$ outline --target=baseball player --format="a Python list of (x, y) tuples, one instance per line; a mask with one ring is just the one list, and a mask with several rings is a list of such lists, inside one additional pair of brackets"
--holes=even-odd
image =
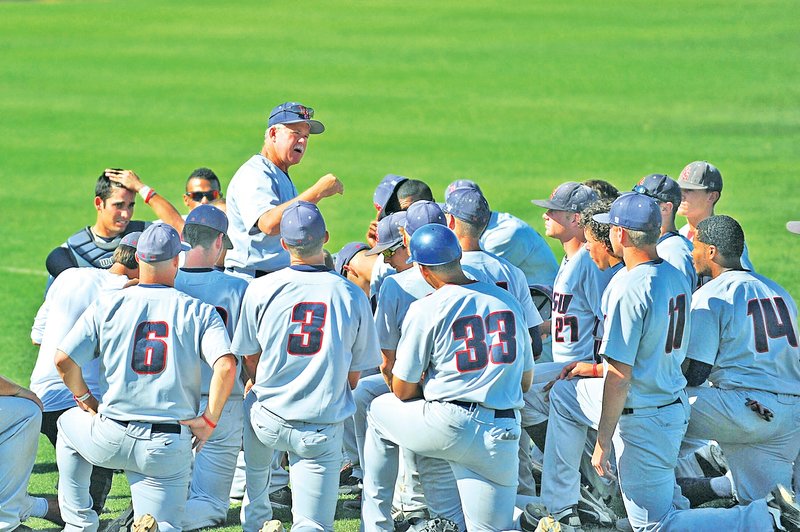
[(658, 202), (662, 215), (661, 235), (657, 244), (657, 251), (660, 257), (671, 264), (685, 275), (692, 287), (697, 287), (697, 274), (692, 261), (692, 244), (687, 238), (679, 233), (675, 224), (675, 217), (682, 198), (681, 188), (676, 181), (664, 174), (651, 174), (644, 177), (633, 188), (634, 192), (645, 194)]
[(376, 215), (375, 219), (371, 221), (366, 236), (366, 241), (372, 246), (374, 246), (377, 238), (377, 228), (378, 222), (389, 214), (384, 210), (389, 210), (393, 212), (399, 211), (399, 206), (396, 193), (396, 188), (409, 178), (394, 174), (387, 174), (379, 183), (374, 192), (373, 197), (373, 204), (376, 210)]
[[(725, 509), (676, 510), (673, 505), (674, 471), (680, 444), (689, 416), (689, 405), (683, 388), (686, 382), (680, 368), (687, 348), (691, 319), (689, 312), (691, 288), (682, 274), (668, 263), (658, 258), (655, 247), (660, 233), (661, 216), (659, 206), (653, 199), (641, 194), (625, 194), (613, 202), (610, 213), (595, 215), (597, 222), (611, 224), (610, 237), (616, 255), (623, 257), (626, 269), (612, 280), (604, 297), (605, 328), (600, 351), (605, 360), (602, 408), (592, 463), (600, 476), (609, 472), (612, 441), (616, 457), (618, 478), (630, 524), (634, 530), (701, 530), (713, 523), (714, 528), (737, 530), (768, 530), (780, 520), (784, 525), (790, 520), (800, 524), (800, 509), (786, 490), (776, 486), (772, 502), (762, 499), (748, 506)], [(574, 507), (555, 512), (553, 517), (575, 530), (581, 526)], [(568, 435), (576, 427), (570, 420), (571, 412), (563, 412), (566, 422), (560, 424), (564, 432), (559, 433), (559, 447), (569, 444)]]
[(19, 524), (29, 517), (42, 517), (63, 527), (57, 502), (53, 499), (29, 496), (26, 491), (37, 453), (39, 429), (43, 405), (35, 393), (0, 376), (0, 531), (22, 530), (29, 529)]
[(373, 368), (379, 363), (377, 338), (368, 300), (360, 288), (323, 266), (322, 246), (329, 239), (324, 220), (315, 204), (298, 200), (285, 209), (281, 221), (281, 243), (291, 256), (291, 266), (263, 280), (253, 280), (245, 294), (240, 321), (234, 337), (233, 351), (244, 356), (246, 367), (255, 382), (245, 401), (246, 417), (244, 443), (247, 478), (247, 492), (242, 511), (244, 531), (257, 531), (273, 517), (267, 494), (273, 449), (288, 451), (292, 492), (293, 529), (333, 530), (341, 462), (343, 421), (353, 413), (354, 407), (350, 389), (355, 386), (361, 370)]
[[(222, 318), (229, 336), (233, 338), (235, 327), (238, 322), (243, 297), (248, 284), (246, 280), (225, 274), (212, 268), (223, 249), (230, 249), (231, 243), (227, 236), (228, 220), (224, 213), (212, 205), (199, 204), (187, 216), (183, 231), (183, 240), (193, 248), (186, 252), (184, 264), (175, 277), (175, 288), (214, 307)], [(224, 407), (219, 423), (201, 451), (196, 453), (183, 525), (184, 529), (191, 530), (219, 525), (225, 521), (229, 504), (229, 496), (238, 454), (242, 445), (243, 417), (243, 388), (241, 380), (237, 378), (230, 396)], [(201, 412), (206, 410), (213, 371), (206, 363), (202, 367)]]
[[(719, 215), (710, 217), (698, 223), (694, 236), (694, 260), (699, 274), (712, 278), (694, 294), (691, 309), (692, 329), (688, 339), (686, 376), (690, 387), (687, 391), (692, 399), (692, 414), (686, 434), (689, 438), (713, 439), (719, 442), (730, 467), (739, 501), (744, 504), (767, 495), (776, 483), (791, 486), (794, 461), (800, 449), (800, 348), (798, 344), (797, 307), (789, 294), (773, 281), (742, 269), (739, 259), (744, 240), (742, 227), (731, 217)], [(713, 383), (711, 387), (697, 387), (707, 379)]]
[[(685, 166), (679, 177), (678, 182), (682, 195), (681, 202), (677, 214), (685, 216), (687, 220), (687, 224), (680, 228), (679, 232), (690, 241), (692, 241), (698, 223), (704, 219), (714, 215), (715, 204), (720, 200), (723, 184), (721, 172), (713, 165), (705, 161), (695, 161)], [(751, 271), (755, 270), (749, 258), (749, 254), (745, 243), (741, 260), (742, 267)], [(700, 278), (699, 285), (708, 280)]]
[(228, 186), (228, 216), (230, 223), (229, 236), (234, 246), (226, 255), (225, 264), (227, 272), (251, 278), (260, 276), (280, 269), (289, 265), (289, 255), (280, 245), (280, 222), (283, 211), (295, 198), (316, 203), (327, 197), (343, 193), (343, 185), (334, 174), (325, 174), (312, 186), (299, 194), (288, 173), (290, 167), (300, 163), (306, 151), (310, 134), (322, 134), (325, 128), (322, 123), (313, 119), (314, 110), (296, 102), (287, 102), (274, 107), (270, 114), (261, 152), (253, 156), (238, 169)]
[[(230, 353), (228, 333), (216, 309), (172, 288), (178, 267), (178, 253), (185, 248), (176, 230), (167, 224), (157, 223), (147, 228), (139, 238), (136, 255), (140, 265), (139, 285), (100, 299), (87, 310), (59, 346), (56, 356), (56, 365), (63, 380), (80, 405), (63, 414), (58, 421), (57, 462), (60, 471), (58, 493), (66, 530), (97, 530), (99, 523), (89, 495), (89, 477), (92, 465), (125, 470), (130, 484), (135, 520), (147, 514), (154, 516), (160, 530), (181, 530), (191, 474), (192, 433), (200, 449), (216, 428), (236, 376), (236, 360)], [(100, 385), (102, 403), (93, 396), (82, 376), (81, 367), (100, 357)], [(213, 368), (207, 409), (200, 413), (202, 359)]]
[(457, 237), (449, 229), (438, 224), (430, 224), (419, 229), (410, 237), (409, 250), (423, 277), (436, 291), (424, 300), (412, 303), (404, 320), (392, 377), (392, 394), (385, 394), (373, 400), (368, 413), (368, 430), (364, 453), (365, 463), (364, 496), (362, 515), (364, 530), (394, 530), (390, 512), (392, 489), (397, 472), (397, 453), (400, 445), (422, 455), (447, 460), (456, 479), (468, 530), (509, 530), (513, 524), (513, 509), (517, 480), (517, 452), (520, 429), (517, 409), (522, 406), (522, 391), (531, 384), (533, 358), (520, 304), (507, 292), (492, 284), (470, 281), (459, 266), (461, 252)]
[(183, 196), (184, 203), (190, 211), (199, 205), (204, 204), (210, 204), (222, 198), (221, 185), (218, 177), (210, 168), (202, 167), (194, 170), (190, 175), (185, 184), (185, 192)]
[(598, 199), (609, 200), (613, 201), (620, 195), (619, 190), (611, 183), (605, 180), (599, 179), (584, 180), (582, 184), (586, 185), (596, 193), (598, 197)]
[[(135, 257), (136, 247), (140, 232), (133, 232), (125, 235), (113, 253), (114, 264), (107, 270), (89, 267), (68, 269), (56, 278), (47, 293), (45, 300), (38, 311), (31, 332), (31, 339), (34, 345), (39, 345), (39, 351), (31, 377), (31, 388), (43, 402), (41, 431), (55, 448), (57, 437), (57, 420), (69, 409), (76, 405), (73, 396), (60, 377), (54, 363), (57, 347), (88, 307), (100, 297), (123, 288), (138, 276), (138, 264)], [(100, 516), (112, 484), (113, 470), (95, 466), (91, 473), (90, 493), (92, 497), (94, 511)], [(82, 367), (83, 377), (93, 395), (100, 398), (99, 371), (99, 359)]]

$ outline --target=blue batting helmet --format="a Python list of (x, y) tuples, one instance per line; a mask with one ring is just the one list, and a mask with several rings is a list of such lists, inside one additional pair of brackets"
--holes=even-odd
[(422, 265), (431, 266), (443, 265), (452, 262), (461, 258), (461, 248), (455, 233), (444, 225), (433, 223), (422, 226), (416, 230), (410, 239), (409, 246), (410, 257), (407, 262), (410, 263), (415, 262)]

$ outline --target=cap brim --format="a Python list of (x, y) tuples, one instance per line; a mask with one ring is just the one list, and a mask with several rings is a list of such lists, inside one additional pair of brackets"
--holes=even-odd
[(793, 233), (800, 234), (800, 221), (789, 221), (791, 222), (787, 222), (786, 226), (787, 230)]
[(611, 224), (610, 213), (600, 213), (592, 216), (592, 219), (597, 222), (603, 224)]
[(531, 204), (532, 203), (537, 206), (548, 209), (557, 210), (565, 210), (564, 207), (555, 203), (550, 200), (531, 200)]
[(185, 251), (183, 252), (189, 251), (192, 249), (190, 245), (188, 243), (181, 241), (180, 244), (181, 246), (180, 251)]
[(683, 181), (678, 181), (678, 184), (681, 189), (692, 190), (707, 190), (710, 188), (704, 185), (700, 185)]
[(294, 120), (282, 122), (279, 123), (283, 124), (306, 123), (310, 126), (310, 134), (322, 134), (325, 130), (325, 126), (320, 122), (316, 120), (310, 119), (297, 119), (299, 120)]
[(402, 239), (393, 240), (395, 241), (379, 244), (372, 248), (367, 251), (365, 255), (369, 256), (376, 255), (402, 242)]
[(225, 234), (223, 234), (223, 247), (228, 250), (233, 249), (233, 245), (229, 237)]

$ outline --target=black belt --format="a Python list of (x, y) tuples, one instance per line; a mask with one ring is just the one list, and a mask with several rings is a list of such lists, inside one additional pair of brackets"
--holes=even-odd
[[(643, 409), (623, 408), (622, 413), (622, 415), (627, 415), (634, 414), (637, 410), (641, 410)], [(655, 407), (655, 408), (659, 409), (678, 404), (682, 401), (678, 398), (672, 402), (668, 404)]]
[[(494, 416), (497, 420), (497, 418), (515, 418), (515, 409), (505, 409), (503, 410), (494, 410)], [(477, 403), (461, 401), (451, 401), (451, 403), (455, 405), (470, 411), (481, 405)]]
[(257, 269), (253, 270), (249, 269), (245, 269), (237, 267), (226, 267), (225, 269), (228, 271), (249, 274), (252, 270), (254, 273), (254, 277), (259, 278), (274, 272), (274, 271), (259, 270)]
[[(181, 426), (178, 424), (156, 423), (151, 423), (151, 433), (158, 433), (181, 434)], [(128, 421), (123, 421), (117, 420), (110, 418), (106, 418), (122, 426), (128, 427), (129, 423)]]

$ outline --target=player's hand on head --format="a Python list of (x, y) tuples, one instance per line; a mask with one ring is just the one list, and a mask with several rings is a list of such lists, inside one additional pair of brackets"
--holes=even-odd
[(132, 170), (110, 169), (106, 169), (105, 174), (109, 179), (122, 185), (126, 188), (134, 192), (138, 192), (142, 188), (143, 184), (137, 175)]
[(367, 243), (373, 248), (377, 243), (377, 229), (378, 221), (373, 219), (370, 223), (366, 236)]

